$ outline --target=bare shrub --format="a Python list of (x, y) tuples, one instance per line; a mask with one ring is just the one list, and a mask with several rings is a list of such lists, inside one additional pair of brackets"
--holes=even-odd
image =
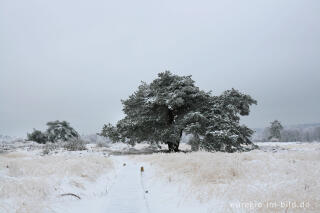
[(189, 139), (188, 143), (191, 147), (191, 150), (194, 151), (198, 151), (199, 149), (199, 138), (198, 138), (194, 136), (193, 136)]
[(85, 144), (86, 144), (84, 140), (77, 138), (73, 138), (66, 142), (65, 143), (63, 147), (67, 150), (70, 151), (77, 151), (86, 150), (86, 148)]
[(61, 148), (61, 143), (47, 143), (43, 146), (42, 155), (46, 155), (50, 153), (50, 152), (58, 149)]
[(45, 148), (44, 150), (43, 148), (42, 155), (46, 155), (50, 153), (50, 150)]
[(105, 142), (99, 141), (96, 145), (96, 147), (102, 148), (103, 147), (109, 148), (110, 146)]

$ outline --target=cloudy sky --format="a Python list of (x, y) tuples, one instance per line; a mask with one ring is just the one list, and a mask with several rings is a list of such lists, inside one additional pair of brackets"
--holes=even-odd
[(241, 121), (253, 128), (266, 126), (272, 119), (279, 119), (285, 124), (294, 124), (320, 122), (320, 0), (264, 0), (260, 1), (234, 0), (215, 1), (167, 0), (156, 1), (150, 0), (120, 1), (94, 0), (57, 0), (53, 1), (35, 0), (0, 0), (0, 134), (24, 136), (34, 128), (44, 129), (46, 121), (55, 120), (67, 120), (82, 134), (99, 132), (103, 124), (109, 122), (114, 123), (123, 116), (120, 99), (125, 99), (136, 89), (141, 80), (149, 82), (156, 77), (157, 73), (168, 70), (180, 75), (191, 75), (201, 89), (212, 90), (215, 95), (233, 87), (251, 95), (258, 100), (258, 105), (253, 107), (251, 115)]

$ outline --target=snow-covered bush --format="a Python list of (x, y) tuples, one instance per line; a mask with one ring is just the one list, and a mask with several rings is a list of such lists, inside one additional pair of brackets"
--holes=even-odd
[(27, 136), (27, 140), (30, 141), (34, 141), (38, 143), (44, 144), (46, 143), (48, 139), (47, 134), (41, 132), (41, 131), (34, 129), (32, 133), (28, 133)]
[(62, 147), (62, 144), (60, 143), (55, 143), (47, 142), (43, 147), (42, 154), (44, 155), (49, 154), (49, 153), (58, 149)]
[(74, 138), (79, 138), (79, 134), (71, 127), (69, 123), (65, 121), (61, 121), (61, 122), (57, 120), (58, 121), (48, 122), (47, 124), (48, 128), (46, 131), (48, 138), (48, 140), (52, 142), (61, 141), (67, 141)]
[(64, 146), (63, 147), (69, 151), (77, 151), (86, 150), (85, 141), (79, 138), (73, 138), (65, 142)]
[(39, 143), (43, 143), (43, 144), (49, 141), (51, 142), (66, 141), (76, 138), (79, 138), (79, 134), (71, 127), (69, 123), (65, 121), (61, 121), (61, 122), (57, 120), (57, 121), (48, 122), (47, 124), (48, 128), (45, 132), (38, 131), (40, 130), (35, 130), (31, 133), (27, 135), (27, 140), (32, 141), (38, 142)]

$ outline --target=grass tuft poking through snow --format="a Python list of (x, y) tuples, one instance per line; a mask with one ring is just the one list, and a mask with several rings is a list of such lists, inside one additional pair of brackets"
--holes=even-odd
[(62, 198), (60, 194), (69, 193), (77, 193), (80, 198), (83, 194), (85, 197), (86, 184), (96, 181), (101, 175), (113, 169), (113, 165), (111, 160), (103, 156), (99, 155), (76, 152), (72, 153), (68, 152), (59, 153), (55, 155), (47, 155), (41, 156), (33, 152), (19, 151), (8, 153), (0, 154), (0, 212), (22, 212), (31, 212), (35, 213), (40, 212), (53, 212), (50, 208), (49, 202), (57, 202), (67, 198)]
[[(218, 203), (220, 204), (212, 207), (212, 212), (247, 212), (251, 210), (261, 212), (300, 212), (304, 211), (309, 212), (320, 212), (320, 154), (319, 150), (320, 144), (307, 145), (307, 149), (303, 148), (304, 144), (291, 145), (287, 150), (273, 153), (258, 150), (244, 153), (210, 153), (206, 152), (157, 154), (135, 157), (140, 161), (148, 162), (150, 166), (157, 170), (156, 176), (167, 181), (168, 184), (180, 185), (181, 196), (193, 197), (197, 197), (202, 204)], [(305, 205), (304, 207), (294, 207), (295, 203)], [(249, 207), (248, 204), (254, 205)]]

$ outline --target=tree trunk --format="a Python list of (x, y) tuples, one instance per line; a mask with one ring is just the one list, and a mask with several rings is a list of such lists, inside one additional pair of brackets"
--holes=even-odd
[[(179, 150), (179, 146), (182, 135), (182, 130), (180, 130), (179, 135), (179, 139), (177, 141), (171, 142), (172, 141), (167, 142), (169, 151), (172, 152), (178, 152)], [(174, 118), (175, 116), (173, 111), (168, 108), (167, 107), (166, 115), (167, 119), (167, 123), (168, 127), (172, 127), (174, 124)]]
[(178, 140), (175, 142), (167, 142), (169, 151), (172, 152), (178, 152), (179, 150), (179, 146), (181, 139), (183, 131), (184, 130), (180, 130), (179, 136), (179, 140)]
[(175, 143), (169, 142), (167, 143), (168, 145), (169, 152), (178, 152), (179, 150), (179, 143)]

